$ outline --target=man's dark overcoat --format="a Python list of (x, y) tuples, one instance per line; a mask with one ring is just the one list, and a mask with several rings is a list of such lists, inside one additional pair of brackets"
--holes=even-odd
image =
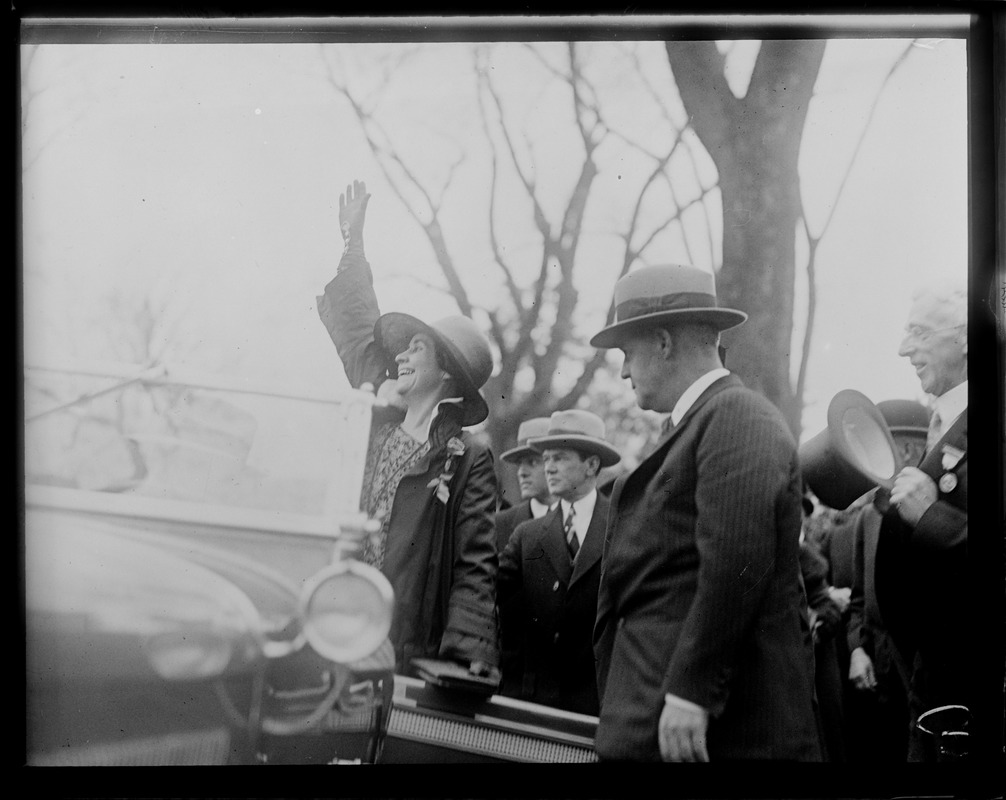
[(709, 710), (707, 746), (710, 759), (820, 760), (821, 752), (814, 711), (813, 658), (798, 558), (802, 488), (795, 442), (779, 412), (764, 398), (745, 388), (732, 374), (713, 382), (635, 470), (617, 481), (612, 494), (594, 639), (601, 705), (595, 748), (602, 759), (659, 760), (658, 722), (668, 692)]
[(518, 524), (500, 558), (499, 589), (501, 600), (513, 595), (521, 596), (523, 620), (520, 629), (524, 664), (520, 697), (526, 700), (589, 715), (598, 715), (598, 699), (592, 638), (595, 621), (608, 502), (599, 493), (587, 533), (575, 560), (571, 563), (564, 536), (561, 503), (542, 517)]
[[(393, 498), (383, 570), (396, 594), (390, 638), (395, 650), (398, 671), (409, 672), (412, 657), (452, 658), (464, 662), (480, 660), (497, 667), (499, 663), (497, 623), (495, 609), (495, 583), (498, 560), (495, 545), (493, 519), (497, 501), (497, 484), (491, 451), (463, 429), (447, 407), (431, 423), (429, 452), (403, 477)], [(389, 364), (374, 342), (374, 326), (379, 314), (370, 268), (361, 253), (346, 252), (339, 270), (318, 299), (318, 311), (335, 344), (352, 387), (368, 381), (376, 387), (388, 378)], [(454, 458), (447, 503), (440, 501), (429, 484), (445, 472), (448, 441), (454, 436), (464, 443), (464, 453)], [(373, 427), (400, 424), (401, 412), (375, 413)]]
[[(518, 698), (522, 697), (523, 652), (521, 627), (523, 623), (522, 601), (519, 595), (515, 594), (504, 601), (498, 601), (500, 625), (501, 664), (502, 678), (499, 693), (503, 695)], [(494, 521), (498, 554), (502, 553), (514, 530), (520, 523), (533, 519), (530, 500), (524, 500), (517, 504), (497, 512)]]
[[(969, 619), (973, 618), (969, 599), (967, 557), (968, 514), (967, 507), (968, 468), (967, 453), (968, 414), (966, 409), (935, 445), (924, 456), (917, 467), (937, 483), (938, 497), (914, 527), (904, 522), (893, 506), (883, 515), (877, 542), (875, 584), (878, 609), (900, 653), (912, 671), (911, 699), (914, 713), (944, 704), (971, 704), (968, 673), (972, 663)], [(952, 475), (952, 486), (946, 481), (939, 485), (944, 475)]]

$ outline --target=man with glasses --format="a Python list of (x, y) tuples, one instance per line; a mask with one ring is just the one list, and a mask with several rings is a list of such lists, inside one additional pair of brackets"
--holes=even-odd
[(928, 760), (933, 754), (915, 723), (921, 713), (936, 707), (953, 704), (968, 705), (967, 655), (970, 612), (967, 600), (967, 414), (968, 392), (967, 355), (967, 299), (964, 290), (930, 286), (915, 293), (899, 355), (910, 359), (924, 391), (934, 397), (926, 450), (918, 466), (905, 466), (895, 478), (886, 510), (883, 505), (874, 576), (878, 607), (901, 656), (909, 703), (909, 761)]

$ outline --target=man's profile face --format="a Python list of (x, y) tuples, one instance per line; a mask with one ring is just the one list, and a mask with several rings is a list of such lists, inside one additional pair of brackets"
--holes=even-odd
[(518, 463), (517, 476), (520, 494), (522, 500), (536, 499), (542, 502), (546, 502), (549, 495), (549, 491), (545, 475), (544, 464), (541, 456), (537, 454), (523, 456)]
[(621, 377), (629, 380), (636, 395), (637, 402), (641, 409), (662, 412), (672, 409), (660, 407), (660, 393), (668, 374), (668, 363), (661, 355), (660, 340), (653, 333), (641, 333), (637, 335), (628, 335), (618, 346), (624, 355)]
[(543, 451), (544, 470), (549, 491), (553, 496), (571, 501), (587, 493), (584, 489), (588, 481), (597, 474), (599, 459), (595, 456), (585, 456), (577, 450), (563, 448), (556, 448)]
[(966, 328), (937, 297), (924, 296), (917, 299), (911, 307), (906, 328), (906, 334), (899, 348), (899, 355), (908, 358), (915, 369), (923, 390), (929, 394), (940, 396), (967, 379), (967, 347)]

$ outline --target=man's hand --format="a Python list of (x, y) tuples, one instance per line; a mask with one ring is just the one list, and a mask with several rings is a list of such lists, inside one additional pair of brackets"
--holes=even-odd
[(914, 527), (925, 512), (938, 498), (938, 491), (935, 482), (925, 473), (914, 467), (904, 467), (896, 477), (890, 495), (890, 504), (896, 508), (902, 519)]
[(365, 183), (355, 180), (352, 185), (347, 186), (345, 194), (340, 194), (339, 205), (339, 218), (342, 237), (347, 244), (352, 240), (361, 242), (366, 209), (370, 196), (366, 191)]
[(708, 714), (704, 709), (688, 707), (666, 700), (658, 725), (658, 739), (661, 756), (664, 761), (683, 762), (709, 762), (706, 742), (706, 735), (708, 724)]
[(858, 691), (872, 691), (876, 689), (877, 682), (871, 658), (862, 647), (856, 647), (850, 655), (849, 680)]
[(851, 587), (840, 587), (828, 586), (828, 592), (829, 596), (833, 602), (837, 605), (843, 615), (849, 607), (851, 596)]

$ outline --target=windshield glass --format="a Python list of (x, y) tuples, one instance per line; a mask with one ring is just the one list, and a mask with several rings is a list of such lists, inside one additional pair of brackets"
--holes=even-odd
[(159, 376), (133, 371), (144, 376), (92, 374), (30, 368), (25, 369), (25, 474), (27, 486), (45, 486), (167, 501), (326, 517), (358, 511), (370, 407), (362, 393), (349, 393), (345, 398), (308, 398), (269, 393), (255, 388), (176, 380), (170, 373)]

